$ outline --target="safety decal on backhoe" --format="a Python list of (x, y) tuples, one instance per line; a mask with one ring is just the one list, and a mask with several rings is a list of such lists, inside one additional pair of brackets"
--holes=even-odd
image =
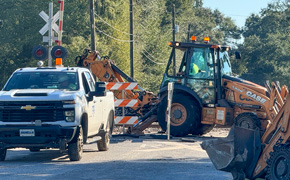
[(246, 94), (247, 96), (252, 98), (257, 101), (263, 104), (267, 101), (267, 100), (249, 91), (247, 91)]
[(232, 88), (242, 93), (243, 91), (238, 88), (234, 86), (232, 86)]

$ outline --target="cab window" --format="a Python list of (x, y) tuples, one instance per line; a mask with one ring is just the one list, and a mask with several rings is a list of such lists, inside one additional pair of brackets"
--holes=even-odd
[(95, 83), (92, 76), (89, 74), (91, 73), (85, 72), (86, 79), (88, 80), (88, 84), (91, 91), (95, 91)]
[(229, 60), (229, 56), (227, 52), (228, 51), (222, 51), (224, 52), (220, 52), (221, 68), (222, 75), (223, 74), (231, 76), (232, 74), (231, 65)]
[(213, 62), (212, 53), (210, 49), (206, 48), (194, 48), (192, 54), (190, 58), (190, 62), (189, 67), (188, 74), (190, 78), (200, 78), (209, 79), (207, 78), (213, 79)]

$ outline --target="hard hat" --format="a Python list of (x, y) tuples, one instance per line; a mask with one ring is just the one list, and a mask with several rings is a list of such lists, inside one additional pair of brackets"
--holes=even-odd
[(69, 79), (68, 76), (61, 76), (58, 81), (61, 82), (67, 81)]

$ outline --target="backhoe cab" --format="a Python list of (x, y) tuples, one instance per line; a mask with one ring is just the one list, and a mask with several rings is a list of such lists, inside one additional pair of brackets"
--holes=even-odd
[[(168, 82), (175, 82), (174, 90), (171, 119), (171, 131), (173, 136), (183, 136), (189, 134), (203, 134), (212, 129), (215, 123), (216, 112), (215, 107), (230, 107), (228, 103), (223, 98), (222, 75), (232, 76), (231, 66), (229, 58), (229, 53), (230, 47), (210, 44), (200, 44), (193, 42), (189, 43), (183, 42), (170, 42), (169, 44), (172, 48), (172, 50), (160, 89), (161, 104), (159, 105), (158, 118), (159, 123), (164, 131), (166, 128), (165, 115), (167, 103), (167, 86)], [(176, 63), (180, 63), (179, 69), (176, 69)], [(216, 122), (225, 126), (225, 120), (222, 123)]]

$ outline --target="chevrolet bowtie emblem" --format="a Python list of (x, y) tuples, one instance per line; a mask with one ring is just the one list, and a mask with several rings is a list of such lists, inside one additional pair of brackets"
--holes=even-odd
[(36, 106), (26, 105), (27, 106), (22, 106), (21, 109), (25, 109), (25, 110), (29, 111), (36, 108)]

